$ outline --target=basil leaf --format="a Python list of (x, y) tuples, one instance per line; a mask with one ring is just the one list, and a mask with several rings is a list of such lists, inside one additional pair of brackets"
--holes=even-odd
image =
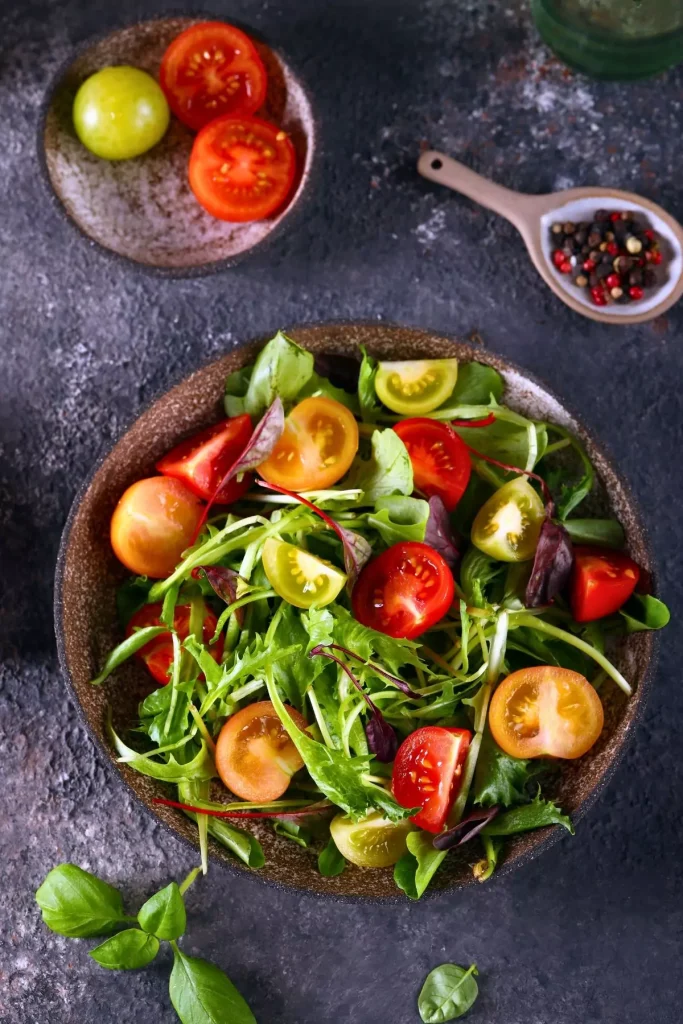
[(234, 372), (227, 377), (225, 388), (225, 396), (224, 403), (226, 414), (231, 418), (245, 413), (245, 398), (255, 365), (251, 364)]
[(290, 820), (285, 819), (274, 821), (273, 828), (276, 834), (289, 839), (296, 844), (305, 849), (309, 848), (313, 838), (310, 831)]
[(375, 379), (378, 367), (378, 362), (368, 354), (364, 346), (359, 346), (363, 356), (359, 374), (358, 387), (358, 396), (362, 421), (374, 423), (381, 409), (381, 405), (376, 395), (375, 386)]
[(623, 528), (617, 520), (611, 519), (566, 519), (563, 524), (575, 544), (588, 544), (619, 549), (625, 545), (625, 536)]
[(257, 356), (244, 398), (244, 410), (255, 418), (260, 417), (272, 404), (277, 397), (284, 402), (292, 400), (311, 378), (314, 368), (314, 359), (312, 354), (299, 346), (280, 331), (267, 343)]
[(92, 937), (111, 933), (126, 920), (119, 891), (90, 873), (72, 864), (65, 863), (51, 870), (35, 894), (36, 900), (41, 909), (43, 921), (54, 932), (71, 938)]
[(537, 795), (532, 802), (511, 809), (499, 815), (483, 830), (483, 834), (491, 836), (506, 836), (554, 824), (561, 825), (574, 835), (574, 828), (570, 818), (563, 813), (560, 808), (551, 801), (547, 801), (541, 798), (540, 787)]
[(442, 1024), (460, 1017), (468, 1011), (476, 1000), (478, 995), (478, 987), (473, 975), (478, 973), (474, 964), (467, 969), (454, 964), (444, 964), (431, 971), (426, 980), (418, 998), (418, 1007), (421, 1019), (426, 1024)]
[(125, 628), (134, 614), (147, 603), (147, 598), (154, 581), (145, 576), (129, 577), (116, 591), (116, 605), (117, 613), (121, 626)]
[(346, 864), (345, 859), (338, 849), (331, 836), (329, 841), (318, 857), (318, 868), (321, 875), (325, 877), (335, 877), (340, 875), (345, 870)]
[(91, 681), (91, 685), (100, 685), (121, 665), (150, 641), (169, 630), (164, 626), (149, 626), (135, 631), (110, 652), (100, 674)]
[(414, 541), (423, 542), (430, 513), (430, 506), (425, 500), (399, 495), (379, 497), (375, 503), (375, 512), (367, 514), (367, 521), (380, 535), (383, 541), (389, 546), (405, 541)]
[(131, 970), (143, 968), (154, 960), (159, 950), (159, 942), (157, 938), (136, 928), (130, 928), (113, 936), (89, 952), (89, 956), (93, 958), (100, 966), (110, 970)]
[(438, 868), (446, 856), (446, 851), (440, 851), (434, 848), (432, 835), (423, 831), (416, 831), (408, 834), (406, 842), (409, 853), (403, 855), (397, 863), (394, 872), (394, 879), (398, 887), (404, 891), (409, 898), (416, 900), (422, 896)]
[(504, 383), (502, 377), (494, 368), (478, 362), (459, 363), (456, 384), (451, 395), (444, 406), (459, 405), (490, 405), (492, 395), (496, 403), (503, 397)]
[(147, 900), (138, 912), (138, 921), (142, 929), (160, 939), (169, 941), (180, 937), (185, 932), (186, 924), (186, 912), (183, 897), (177, 884), (172, 882)]
[(619, 613), (624, 620), (627, 634), (649, 630), (657, 630), (666, 626), (670, 620), (670, 613), (668, 607), (660, 600), (650, 595), (634, 594), (622, 608)]
[(170, 999), (182, 1024), (258, 1024), (246, 1002), (232, 983), (220, 969), (206, 960), (187, 956), (174, 947), (174, 962), (169, 984)]
[(347, 488), (360, 488), (364, 493), (364, 503), (373, 504), (381, 497), (396, 494), (411, 495), (413, 490), (413, 473), (411, 461), (404, 443), (392, 428), (374, 430), (371, 440), (372, 455), (369, 460), (356, 456), (343, 485)]
[(484, 734), (476, 766), (472, 790), (473, 802), (483, 807), (491, 807), (496, 805), (507, 807), (527, 800), (526, 786), (536, 769), (529, 770), (530, 761), (512, 757), (503, 751), (497, 744), (487, 728)]

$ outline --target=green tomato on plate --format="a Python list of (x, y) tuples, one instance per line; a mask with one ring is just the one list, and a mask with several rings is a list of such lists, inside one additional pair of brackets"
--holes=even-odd
[(98, 71), (83, 82), (76, 95), (73, 107), (73, 121), (76, 132), (83, 145), (99, 158), (110, 160), (123, 160), (141, 155), (158, 143), (166, 132), (170, 117), (167, 101), (158, 83), (148, 73), (129, 66), (111, 66)]

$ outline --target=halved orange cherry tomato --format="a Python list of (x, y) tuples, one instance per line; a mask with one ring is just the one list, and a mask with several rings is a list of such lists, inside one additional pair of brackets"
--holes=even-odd
[(575, 561), (570, 586), (570, 601), (574, 619), (578, 622), (589, 622), (613, 614), (631, 597), (640, 577), (640, 567), (623, 553), (589, 546), (579, 546), (574, 548)]
[(287, 134), (280, 128), (264, 120), (251, 117), (234, 117), (229, 115), (212, 121), (201, 130), (194, 141), (189, 164), (189, 183), (196, 198), (206, 211), (216, 218), (232, 222), (245, 222), (265, 219), (282, 207), (290, 193), (295, 176), (296, 160), (294, 148)]
[(350, 410), (337, 401), (324, 397), (310, 397), (297, 404), (286, 419), (284, 432), (268, 459), (258, 467), (258, 473), (268, 482), (296, 491), (316, 490), (331, 487), (347, 472), (358, 449), (359, 436), (357, 424)]
[(190, 26), (173, 40), (165, 52), (160, 68), (160, 83), (172, 111), (184, 124), (196, 131), (221, 115), (250, 115), (262, 106), (266, 98), (267, 76), (263, 63), (252, 40), (239, 29), (221, 22), (209, 21)]
[(489, 713), (489, 725), (495, 742), (510, 756), (520, 758), (532, 758), (544, 756), (572, 759), (580, 757), (592, 747), (600, 735), (604, 722), (603, 706), (597, 693), (585, 677), (573, 671), (553, 666), (535, 666), (514, 672), (500, 683), (492, 698)]
[[(262, 701), (247, 706), (230, 717), (221, 729), (216, 747), (216, 768), (223, 783), (236, 796), (247, 801), (265, 803), (279, 798), (286, 791), (295, 772), (305, 764), (284, 728), (271, 701)], [(304, 732), (308, 726), (302, 715), (294, 708), (287, 706), (289, 714), (299, 729)]]
[[(173, 662), (173, 645), (170, 631), (156, 637), (137, 652), (136, 656), (142, 660), (156, 681), (163, 685), (169, 683), (169, 671)], [(161, 619), (162, 603), (155, 603), (144, 606), (133, 615), (127, 626), (126, 635), (129, 636), (138, 629), (162, 625)], [(217, 618), (210, 609), (206, 608), (202, 627), (203, 641), (216, 663), (221, 663), (223, 652), (223, 638), (222, 635), (214, 646), (208, 646), (217, 626)], [(175, 607), (174, 620), (174, 627), (181, 641), (189, 636), (191, 605), (180, 605)]]
[(406, 446), (413, 468), (415, 486), (428, 497), (437, 496), (441, 498), (448, 511), (454, 510), (466, 489), (471, 475), (471, 460), (466, 444), (447, 424), (427, 418), (413, 418), (402, 421), (393, 428)]
[(180, 481), (164, 476), (157, 476), (137, 481), (124, 492), (113, 513), (110, 530), (111, 544), (118, 559), (133, 573), (163, 579), (172, 572), (184, 551), (191, 543), (202, 513), (202, 505), (198, 498)]
[(406, 738), (398, 749), (394, 763), (392, 778), (392, 791), (398, 803), (405, 808), (419, 807), (423, 808), (411, 820), (420, 827), (432, 833), (437, 833), (442, 830), (462, 784), (463, 769), (472, 735), (468, 729), (429, 726), (418, 729)]
[(353, 615), (362, 624), (393, 637), (414, 639), (443, 618), (454, 600), (454, 583), (452, 573), (442, 556), (427, 544), (416, 542), (401, 542), (390, 547), (364, 567), (352, 592)]
[[(207, 501), (211, 499), (216, 488), (247, 445), (253, 431), (251, 420), (248, 413), (223, 421), (191, 437), (174, 448), (157, 463), (156, 468), (161, 474), (181, 480), (199, 497)], [(214, 499), (216, 504), (230, 504), (239, 499), (249, 488), (253, 480), (253, 474), (245, 474), (241, 482), (233, 477)]]

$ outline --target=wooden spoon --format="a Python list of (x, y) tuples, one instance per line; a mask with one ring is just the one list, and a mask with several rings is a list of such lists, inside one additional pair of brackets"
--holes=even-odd
[[(417, 165), (421, 176), (459, 192), (510, 221), (521, 234), (534, 265), (546, 283), (563, 302), (582, 315), (601, 322), (624, 325), (645, 322), (662, 314), (683, 296), (683, 227), (660, 206), (634, 193), (597, 187), (582, 187), (544, 195), (533, 195), (516, 192), (486, 179), (443, 153), (428, 150), (422, 154)], [(552, 264), (550, 230), (553, 223), (592, 221), (597, 208), (613, 211), (630, 210), (640, 214), (660, 237), (664, 259), (658, 270), (662, 283), (646, 291), (644, 299), (627, 304), (599, 307), (591, 304), (589, 291), (575, 286), (571, 275), (560, 274)]]

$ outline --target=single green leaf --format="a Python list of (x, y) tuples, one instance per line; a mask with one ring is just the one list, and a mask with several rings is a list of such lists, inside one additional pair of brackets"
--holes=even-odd
[(512, 808), (500, 814), (495, 818), (482, 830), (484, 835), (495, 836), (506, 836), (556, 824), (565, 827), (573, 836), (574, 828), (570, 818), (563, 813), (560, 808), (551, 801), (542, 799), (539, 786), (538, 793), (532, 802)]
[(320, 853), (318, 857), (318, 868), (321, 875), (325, 877), (335, 877), (341, 874), (347, 865), (345, 859), (338, 849), (333, 839), (330, 837), (328, 843)]
[(259, 869), (265, 865), (265, 856), (261, 845), (256, 837), (245, 831), (228, 824), (223, 820), (208, 816), (208, 828), (209, 834), (229, 850), (251, 869)]
[(154, 581), (145, 576), (134, 576), (127, 579), (116, 591), (116, 605), (118, 618), (121, 625), (124, 629), (134, 614), (142, 608), (147, 602), (147, 598)]
[(168, 685), (161, 686), (151, 692), (139, 706), (139, 715), (142, 728), (155, 745), (162, 745), (175, 742), (187, 733), (191, 723), (189, 716), (189, 707), (194, 689), (194, 682), (179, 683), (176, 687), (175, 705), (173, 702), (173, 688)]
[(154, 960), (159, 950), (159, 942), (156, 937), (136, 928), (130, 928), (116, 934), (89, 952), (89, 956), (104, 968), (112, 970), (133, 970), (143, 968)]
[(110, 652), (99, 675), (91, 680), (91, 685), (100, 685), (121, 665), (143, 647), (151, 640), (168, 631), (165, 626), (149, 626), (135, 631)]
[(358, 396), (362, 421), (370, 423), (374, 423), (381, 409), (381, 404), (376, 396), (375, 385), (375, 379), (378, 367), (378, 362), (368, 354), (365, 348), (361, 345), (362, 361), (359, 373), (358, 390)]
[(491, 395), (495, 402), (500, 402), (504, 391), (504, 382), (500, 374), (494, 368), (478, 362), (474, 361), (459, 364), (456, 384), (451, 395), (444, 406), (487, 405), (491, 402)]
[(398, 887), (404, 891), (409, 898), (416, 900), (422, 896), (427, 888), (438, 868), (446, 857), (446, 852), (437, 850), (433, 847), (433, 835), (422, 830), (409, 833), (406, 840), (408, 851), (396, 864), (394, 872), (394, 879)]
[(234, 417), (243, 414), (246, 410), (244, 401), (255, 365), (251, 364), (234, 372), (227, 377), (225, 388), (225, 396), (224, 403), (227, 416)]
[(581, 475), (577, 478), (575, 471), (564, 462), (543, 473), (556, 502), (557, 516), (563, 522), (588, 495), (593, 487), (595, 472), (592, 464), (583, 447), (574, 435), (565, 429), (553, 424), (551, 430), (570, 442), (571, 449), (578, 457), (581, 467)]
[(478, 607), (486, 606), (487, 590), (491, 584), (502, 579), (506, 572), (507, 568), (506, 564), (489, 557), (473, 545), (470, 545), (465, 554), (461, 563), (460, 576), (461, 586), (467, 599), (468, 604)]
[(617, 520), (611, 519), (566, 519), (563, 524), (574, 544), (588, 544), (619, 549), (623, 547), (625, 542), (625, 536), (623, 528)]
[(360, 415), (360, 405), (357, 395), (335, 386), (326, 378), (314, 371), (311, 377), (297, 395), (297, 402), (309, 397), (325, 397), (333, 400), (345, 406), (358, 416)]
[(170, 940), (178, 938), (185, 933), (186, 923), (186, 913), (184, 901), (177, 884), (173, 882), (146, 900), (138, 913), (138, 922), (143, 930), (163, 940)]
[(468, 970), (456, 964), (443, 964), (430, 972), (418, 997), (418, 1008), (423, 1024), (441, 1024), (461, 1017), (468, 1011), (476, 1000), (478, 995), (478, 987), (474, 977), (478, 972), (474, 963)]
[(117, 929), (126, 919), (123, 909), (122, 898), (118, 890), (86, 871), (72, 864), (65, 863), (51, 870), (37, 891), (35, 898), (41, 910), (44, 923), (54, 932), (72, 938), (91, 937), (108, 934)]
[(299, 346), (280, 331), (274, 338), (264, 346), (256, 359), (244, 399), (244, 410), (255, 419), (260, 417), (278, 396), (285, 403), (295, 398), (299, 392), (311, 378), (314, 368), (314, 358), (312, 354)]
[(399, 674), (402, 666), (409, 665), (423, 669), (426, 667), (419, 657), (419, 644), (409, 640), (394, 638), (362, 625), (343, 607), (335, 604), (331, 607), (335, 622), (333, 633), (335, 642), (353, 651), (365, 660), (375, 660), (392, 673)]
[(619, 613), (624, 620), (627, 634), (649, 630), (657, 630), (665, 627), (670, 622), (670, 612), (667, 606), (660, 600), (650, 595), (634, 594), (622, 608)]
[(313, 839), (311, 832), (302, 826), (297, 824), (293, 821), (285, 819), (273, 821), (273, 830), (279, 835), (290, 840), (301, 847), (305, 849), (309, 848)]
[[(533, 468), (542, 456), (547, 446), (547, 433), (545, 427), (515, 413), (505, 407), (497, 407), (493, 410), (496, 417), (495, 422), (486, 427), (455, 427), (456, 432), (474, 451), (519, 469)], [(511, 477), (503, 470), (495, 470), (490, 466), (482, 466), (475, 458), (475, 466), (479, 471), (492, 476), (492, 482), (503, 483)]]
[(365, 503), (374, 504), (380, 497), (397, 494), (411, 495), (413, 490), (413, 473), (411, 461), (404, 443), (392, 428), (374, 430), (371, 440), (371, 458), (367, 459), (356, 457), (343, 483), (346, 488), (354, 487), (363, 490)]
[(161, 762), (138, 752), (127, 746), (116, 733), (109, 721), (108, 732), (111, 741), (122, 762), (128, 764), (142, 774), (162, 781), (173, 782), (209, 779), (216, 777), (215, 763), (206, 745), (203, 740), (196, 755), (186, 762), (178, 761), (172, 753), (167, 754), (167, 762)]
[(220, 969), (206, 960), (187, 956), (174, 947), (174, 962), (169, 984), (170, 999), (182, 1024), (256, 1024), (256, 1020), (243, 997)]
[(399, 495), (391, 495), (377, 498), (374, 513), (369, 513), (366, 518), (368, 524), (377, 530), (385, 544), (389, 546), (404, 541), (413, 541), (424, 542), (426, 528), (430, 513), (429, 504), (425, 500)]
[(487, 728), (484, 734), (475, 771), (472, 793), (474, 803), (484, 807), (500, 806), (507, 807), (527, 800), (526, 787), (535, 770), (529, 770), (529, 761), (512, 757), (503, 751), (497, 744)]

